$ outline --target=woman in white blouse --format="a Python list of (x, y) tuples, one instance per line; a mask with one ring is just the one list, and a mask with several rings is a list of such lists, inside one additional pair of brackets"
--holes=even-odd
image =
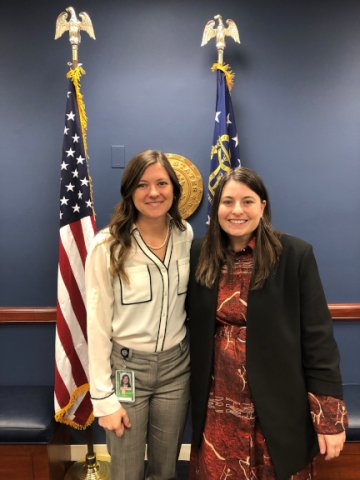
[[(133, 157), (123, 174), (121, 185), (122, 201), (117, 205), (109, 226), (97, 234), (90, 249), (86, 264), (86, 284), (90, 390), (95, 416), (99, 417), (99, 423), (106, 431), (108, 449), (111, 456), (112, 479), (121, 480), (139, 480), (144, 478), (144, 459), (146, 442), (148, 459), (146, 479), (171, 479), (176, 477), (176, 465), (187, 411), (189, 394), (189, 354), (186, 333), (184, 304), (189, 272), (189, 251), (193, 235), (191, 226), (181, 219), (178, 208), (181, 190), (177, 177), (165, 154), (159, 151), (147, 150)], [(133, 392), (126, 398), (120, 398), (115, 380), (125, 373), (130, 376)]]

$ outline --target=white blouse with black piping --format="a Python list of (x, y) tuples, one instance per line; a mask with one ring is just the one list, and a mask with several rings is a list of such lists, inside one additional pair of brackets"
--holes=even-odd
[(186, 316), (184, 306), (189, 274), (189, 253), (193, 235), (191, 226), (186, 223), (186, 230), (182, 232), (173, 225), (163, 262), (149, 249), (135, 226), (132, 231), (133, 240), (131, 249), (124, 265), (129, 279), (129, 284), (117, 277), (112, 277), (110, 273), (110, 234), (107, 228), (99, 232), (94, 239), (87, 257), (85, 272), (86, 284), (87, 327), (88, 333), (90, 390), (95, 416), (101, 416), (113, 413), (119, 408), (119, 403), (115, 395), (111, 379), (111, 371), (110, 358), (113, 341), (128, 348), (148, 352), (158, 352), (169, 349), (181, 342), (186, 334), (185, 322)]

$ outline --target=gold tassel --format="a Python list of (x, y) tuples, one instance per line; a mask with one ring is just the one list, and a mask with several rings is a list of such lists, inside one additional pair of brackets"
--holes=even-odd
[(232, 88), (234, 83), (235, 74), (232, 72), (231, 67), (228, 63), (223, 65), (218, 63), (214, 63), (211, 68), (211, 71), (222, 70), (225, 75), (226, 81), (230, 92)]
[(87, 124), (87, 119), (83, 97), (80, 90), (81, 85), (80, 84), (80, 79), (83, 74), (86, 74), (85, 70), (81, 67), (77, 67), (74, 69), (70, 69), (66, 76), (67, 78), (71, 79), (74, 85), (75, 89), (80, 118), (80, 121), (82, 132), (84, 148), (86, 157), (87, 157), (87, 142), (86, 138)]
[(80, 86), (81, 88), (80, 80), (82, 75), (86, 74), (86, 71), (81, 67), (77, 67), (74, 69), (70, 69), (66, 76), (68, 78), (72, 80), (75, 89), (80, 119), (84, 149), (88, 170), (89, 181), (90, 189), (90, 197), (93, 207), (92, 207), (94, 218), (96, 214), (95, 214), (93, 198), (93, 184), (89, 169), (89, 161), (87, 146), (87, 119), (83, 97), (81, 93)]

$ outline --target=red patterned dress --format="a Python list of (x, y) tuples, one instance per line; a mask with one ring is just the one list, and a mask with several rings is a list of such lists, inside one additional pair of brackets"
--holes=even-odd
[[(229, 276), (224, 268), (220, 278), (216, 318), (216, 331), (214, 341), (214, 362), (212, 382), (209, 395), (207, 416), (201, 445), (198, 451), (193, 447), (191, 453), (189, 475), (189, 480), (276, 480), (275, 471), (257, 417), (247, 381), (246, 364), (246, 323), (247, 301), (250, 281), (253, 268), (253, 255), (254, 239), (246, 249), (234, 255), (233, 273)], [(337, 433), (343, 431), (346, 420), (346, 411), (342, 401), (331, 397), (316, 397), (311, 394), (309, 398), (315, 427), (318, 433)], [(292, 476), (290, 480), (312, 480), (311, 464)]]

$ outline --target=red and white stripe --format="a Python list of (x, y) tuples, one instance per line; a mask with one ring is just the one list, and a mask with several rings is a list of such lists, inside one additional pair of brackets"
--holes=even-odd
[(60, 228), (58, 279), (57, 324), (56, 333), (55, 356), (55, 417), (57, 421), (70, 425), (76, 428), (84, 428), (92, 422), (93, 418), (92, 407), (89, 393), (88, 374), (88, 361), (86, 323), (85, 290), (85, 263), (88, 250), (95, 233), (95, 224), (93, 216), (89, 216)]

